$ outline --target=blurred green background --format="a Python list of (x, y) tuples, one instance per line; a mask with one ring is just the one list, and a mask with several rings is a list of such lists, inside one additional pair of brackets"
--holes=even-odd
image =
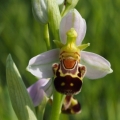
[[(120, 120), (120, 69), (120, 26), (120, 0), (89, 0), (80, 0), (76, 8), (82, 15), (86, 19), (87, 25), (87, 31), (86, 36), (83, 43), (91, 42), (91, 46), (85, 50), (87, 50), (101, 55), (110, 61), (112, 68), (114, 72), (110, 74), (103, 78), (96, 80), (89, 80), (85, 78), (84, 81), (82, 90), (80, 94), (75, 97), (80, 101), (82, 106), (82, 110), (81, 114), (75, 115), (63, 115), (61, 119), (66, 120)], [(6, 59), (8, 54), (11, 53), (13, 59), (17, 66), (26, 86), (27, 87), (36, 81), (36, 78), (26, 71), (26, 67), (30, 58), (42, 52), (46, 51), (46, 47), (43, 38), (43, 31), (42, 33), (43, 26), (38, 23), (34, 18), (32, 12), (31, 1), (27, 0), (0, 0), (0, 120), (17, 120), (17, 119), (11, 105), (6, 83), (6, 77), (5, 73)], [(47, 120), (47, 112), (45, 118)], [(49, 112), (49, 106), (47, 111)]]

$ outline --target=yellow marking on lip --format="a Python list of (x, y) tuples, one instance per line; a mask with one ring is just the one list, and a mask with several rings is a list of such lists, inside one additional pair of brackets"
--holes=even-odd
[(65, 86), (65, 83), (63, 82), (62, 81), (61, 86)]
[(70, 83), (71, 88), (73, 86), (75, 85), (72, 83)]

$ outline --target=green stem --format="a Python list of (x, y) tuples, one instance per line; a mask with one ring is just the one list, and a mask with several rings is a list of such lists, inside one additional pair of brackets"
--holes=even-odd
[(50, 116), (50, 119), (48, 120), (59, 120), (59, 118), (61, 111), (61, 109), (62, 105), (61, 107), (62, 103), (61, 105), (62, 100), (63, 99), (61, 99), (63, 95), (59, 93), (55, 90), (54, 89), (53, 99), (52, 108)]
[(51, 49), (50, 40), (49, 33), (48, 24), (46, 24), (44, 28), (44, 39), (46, 43), (47, 50), (50, 50)]
[[(59, 35), (59, 27), (61, 19), (61, 17), (58, 5), (57, 6), (56, 0), (47, 0), (48, 8), (48, 13), (49, 23), (49, 27), (51, 31), (51, 32), (53, 35), (55, 40), (60, 40)], [(54, 91), (53, 96), (53, 100), (51, 112), (49, 120), (59, 120), (59, 118), (61, 111), (62, 101), (62, 97), (63, 95), (59, 93), (55, 90)]]
[(44, 97), (41, 103), (37, 108), (37, 119), (39, 120), (43, 120), (44, 113), (47, 102), (48, 101), (46, 97)]

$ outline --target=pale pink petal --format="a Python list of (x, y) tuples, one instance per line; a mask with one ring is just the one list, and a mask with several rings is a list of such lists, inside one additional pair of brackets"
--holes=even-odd
[(109, 61), (106, 60), (106, 59), (99, 55), (94, 53), (82, 51), (81, 54), (81, 62), (79, 62), (87, 67), (87, 71), (85, 76), (89, 78), (90, 79), (97, 79), (105, 76), (113, 71), (111, 68), (111, 66), (109, 62)]
[(59, 32), (61, 41), (64, 45), (65, 44), (67, 39), (66, 32), (72, 28), (74, 28), (76, 31), (78, 35), (77, 37), (76, 44), (79, 45), (81, 44), (82, 40), (83, 40), (86, 33), (86, 23), (85, 21), (80, 14), (76, 9), (71, 9), (73, 10), (69, 10), (71, 11), (69, 12), (63, 17), (61, 21), (60, 26)]
[[(42, 101), (44, 97), (50, 97), (51, 96), (53, 91), (53, 87), (51, 83), (52, 83), (52, 80), (46, 79), (41, 79), (39, 80), (28, 88), (27, 90), (33, 102), (34, 106), (38, 106)], [(49, 90), (49, 93), (45, 91)], [(43, 89), (44, 88), (46, 89)]]
[(51, 94), (52, 96), (54, 86), (53, 85), (52, 79), (50, 80), (46, 80), (47, 82), (47, 84), (41, 86), (41, 89), (43, 89), (47, 96), (47, 97), (51, 97)]
[(47, 81), (43, 79), (42, 79), (40, 80), (39, 80), (34, 84), (27, 89), (28, 92), (33, 102), (34, 106), (38, 106), (42, 100), (46, 95), (43, 89), (40, 88), (42, 84), (45, 84), (43, 83)]
[(40, 78), (49, 78), (53, 76), (52, 65), (54, 62), (58, 62), (59, 60), (59, 51), (61, 50), (57, 49), (55, 49), (42, 53), (41, 54), (36, 56), (31, 59), (30, 59), (29, 63), (27, 67), (27, 70), (37, 77)]

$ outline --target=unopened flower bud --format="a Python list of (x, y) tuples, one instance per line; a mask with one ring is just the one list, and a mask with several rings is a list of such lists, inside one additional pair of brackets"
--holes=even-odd
[(58, 5), (61, 5), (64, 1), (65, 0), (56, 0)]
[(35, 19), (42, 23), (44, 23), (44, 24), (48, 22), (48, 18), (47, 5), (47, 1), (45, 0), (32, 0), (33, 13), (35, 18), (37, 18)]

